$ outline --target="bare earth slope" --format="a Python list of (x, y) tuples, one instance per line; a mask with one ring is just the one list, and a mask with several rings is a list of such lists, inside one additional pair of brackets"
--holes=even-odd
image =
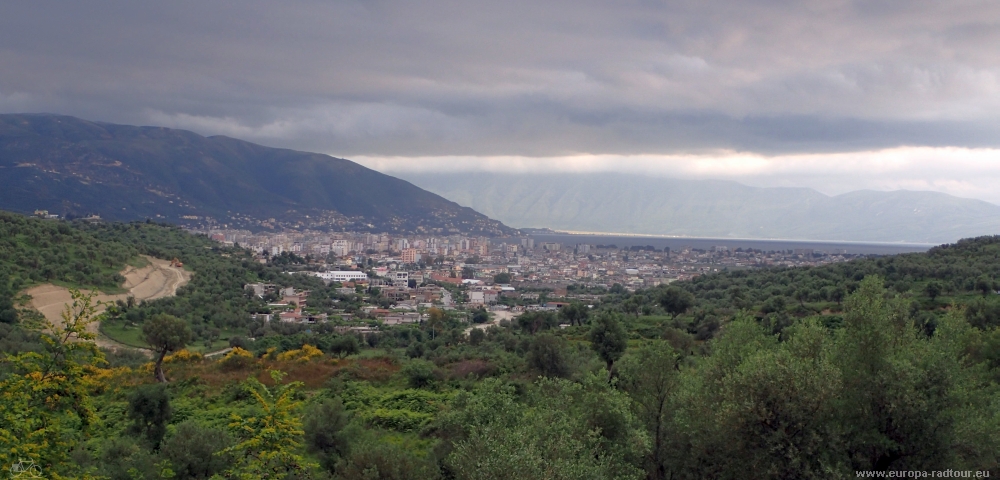
[[(192, 274), (182, 268), (169, 266), (171, 262), (146, 256), (150, 264), (142, 268), (128, 267), (120, 273), (127, 279), (123, 285), (130, 293), (114, 295), (100, 294), (95, 299), (104, 302), (112, 302), (132, 296), (138, 301), (155, 299), (175, 295), (177, 290), (189, 281)], [(62, 322), (61, 315), (67, 305), (73, 304), (69, 289), (49, 284), (44, 284), (29, 289), (24, 292), (32, 298), (31, 305), (53, 323), (58, 324)], [(99, 334), (97, 322), (91, 324), (92, 332), (98, 335), (97, 344), (102, 347), (119, 348), (123, 346)], [(105, 309), (99, 308), (99, 313)]]

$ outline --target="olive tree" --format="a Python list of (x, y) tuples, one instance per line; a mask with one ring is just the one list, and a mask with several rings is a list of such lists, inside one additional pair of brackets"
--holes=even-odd
[(170, 352), (182, 349), (194, 338), (186, 322), (174, 316), (165, 314), (159, 314), (154, 316), (142, 326), (146, 341), (157, 354), (154, 373), (157, 380), (163, 383), (168, 382), (162, 367), (163, 358)]
[(695, 299), (692, 294), (678, 287), (669, 287), (661, 294), (658, 300), (662, 307), (674, 318), (685, 312), (694, 305)]
[(592, 343), (592, 347), (602, 360), (606, 362), (610, 379), (614, 364), (624, 353), (627, 347), (627, 334), (620, 319), (620, 315), (615, 313), (606, 313), (597, 317), (594, 321), (589, 334), (589, 338)]

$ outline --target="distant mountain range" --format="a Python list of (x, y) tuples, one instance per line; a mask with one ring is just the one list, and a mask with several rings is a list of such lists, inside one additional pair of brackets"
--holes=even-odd
[(139, 127), (86, 121), (73, 117), (42, 114), (0, 115), (0, 209), (31, 213), (38, 209), (61, 215), (96, 215), (113, 220), (160, 219), (176, 223), (225, 224), (234, 227), (262, 228), (288, 226), (364, 231), (491, 234), (508, 234), (515, 231), (497, 221), (403, 181), (349, 161), (319, 154), (266, 147), (223, 136), (205, 137), (188, 131), (156, 127)]
[(758, 238), (933, 243), (952, 242), (965, 237), (1000, 233), (1000, 206), (977, 200), (964, 199), (940, 193), (911, 191), (858, 191), (831, 197), (808, 188), (759, 188), (728, 181), (684, 180), (620, 174), (552, 174), (536, 175), (477, 173), (452, 174), (406, 174), (402, 176), (417, 185), (511, 225), (519, 227), (546, 227), (570, 231), (601, 232), (731, 238)]

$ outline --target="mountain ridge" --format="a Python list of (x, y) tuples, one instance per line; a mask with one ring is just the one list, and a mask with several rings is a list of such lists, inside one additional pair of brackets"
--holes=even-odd
[(0, 116), (0, 208), (29, 213), (39, 208), (63, 215), (97, 214), (113, 220), (166, 219), (181, 223), (192, 220), (252, 228), (303, 227), (366, 231), (490, 234), (511, 234), (514, 229), (400, 179), (389, 176), (350, 161), (322, 154), (268, 147), (225, 136), (206, 137), (190, 131), (151, 126), (135, 126), (89, 121), (67, 116), (47, 114), (5, 114)]
[(546, 227), (558, 230), (721, 238), (797, 239), (801, 240), (935, 243), (951, 242), (961, 238), (1000, 232), (1000, 206), (979, 200), (964, 199), (937, 192), (905, 191), (883, 192), (861, 190), (833, 196), (803, 187), (754, 187), (726, 180), (686, 180), (613, 173), (591, 174), (510, 174), (477, 172), (450, 174), (399, 174), (415, 184), (509, 224), (521, 227)]

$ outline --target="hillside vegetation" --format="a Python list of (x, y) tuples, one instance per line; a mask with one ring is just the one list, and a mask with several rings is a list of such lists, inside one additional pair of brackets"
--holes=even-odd
[[(236, 249), (224, 249), (172, 227), (153, 224), (83, 225), (27, 220), (24, 228), (66, 227), (107, 246), (155, 256), (180, 256), (196, 273), (177, 297), (124, 307), (112, 321), (154, 326), (176, 346), (161, 362), (167, 384), (155, 381), (156, 365), (143, 356), (96, 351), (87, 340), (88, 299), (80, 297), (71, 320), (57, 336), (40, 335), (21, 323), (5, 326), (3, 369), (0, 373), (0, 464), (29, 459), (51, 478), (120, 478), (551, 479), (856, 478), (856, 471), (982, 471), (1000, 475), (1000, 404), (995, 402), (1000, 376), (1000, 332), (995, 323), (973, 321), (964, 304), (993, 303), (996, 292), (984, 282), (995, 274), (1000, 238), (974, 239), (921, 254), (872, 259), (820, 268), (727, 272), (648, 291), (606, 293), (592, 309), (573, 304), (558, 312), (532, 312), (484, 330), (470, 329), (460, 312), (431, 309), (423, 324), (387, 327), (362, 335), (338, 332), (334, 322), (297, 328), (291, 325), (242, 323), (257, 339), (237, 338), (233, 351), (211, 359), (181, 347), (194, 331), (240, 324), (238, 316), (265, 305), (242, 290), (241, 281), (308, 282), (307, 277), (282, 275), (274, 262), (264, 266)], [(332, 298), (320, 285), (300, 284), (319, 293), (317, 303), (353, 303), (356, 298)], [(699, 337), (698, 327), (711, 315), (719, 325)], [(766, 305), (786, 296), (784, 305)]]
[[(710, 339), (728, 320), (741, 311), (751, 314), (775, 333), (803, 318), (814, 317), (825, 324), (835, 326), (843, 322), (843, 300), (856, 289), (864, 278), (875, 275), (885, 280), (886, 287), (906, 303), (907, 311), (927, 334), (931, 334), (940, 318), (958, 307), (973, 325), (985, 329), (1000, 325), (1000, 281), (1000, 235), (969, 239), (933, 248), (927, 252), (861, 259), (849, 262), (804, 268), (774, 268), (728, 271), (697, 277), (692, 280), (629, 293), (611, 294), (604, 297), (605, 308), (613, 308), (624, 313), (644, 316), (642, 320), (650, 325), (649, 335), (659, 335), (662, 326), (694, 335), (697, 340)], [(669, 310), (685, 294), (690, 298), (681, 312)]]
[(128, 261), (133, 260), (139, 254), (136, 249), (123, 245), (104, 242), (81, 230), (65, 223), (42, 221), (0, 211), (0, 323), (14, 323), (16, 319), (14, 304), (16, 293), (33, 284), (54, 282), (75, 287), (86, 286), (95, 287), (109, 291), (117, 291), (124, 279), (119, 273)]

